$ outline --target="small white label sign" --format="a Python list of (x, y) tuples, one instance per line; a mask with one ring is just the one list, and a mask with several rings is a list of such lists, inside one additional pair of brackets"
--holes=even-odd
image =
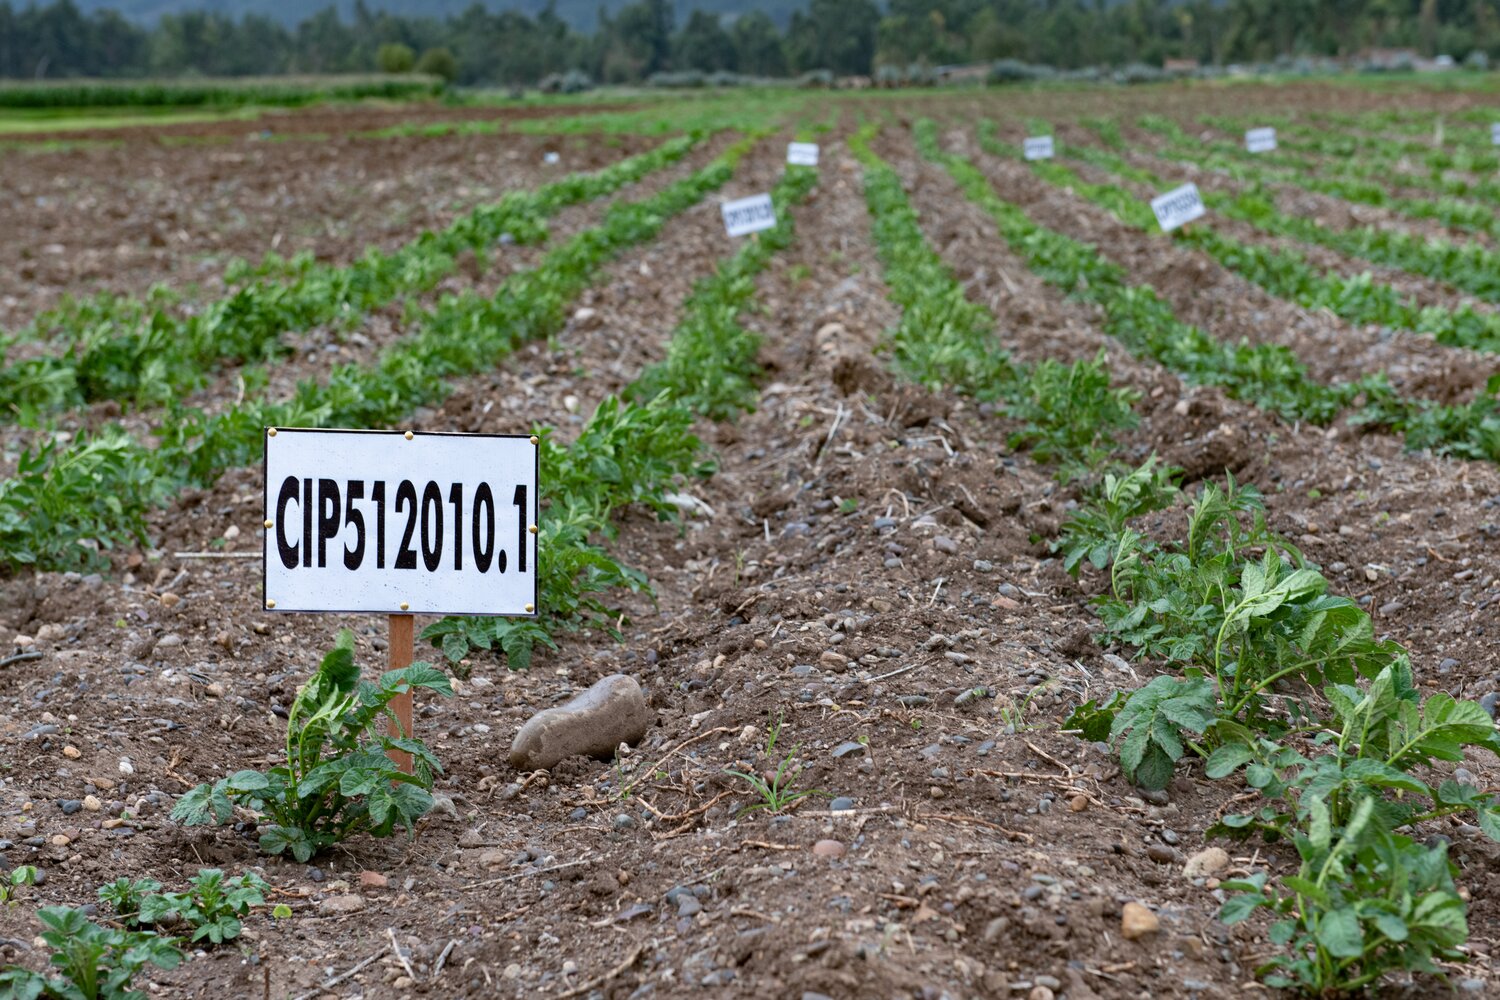
[(560, 162), (560, 154), (554, 151), (549, 151), (544, 153), (544, 162), (550, 165), (554, 165)]
[(787, 164), (814, 167), (819, 165), (819, 144), (802, 142), (791, 142), (788, 147)]
[(1203, 216), (1206, 210), (1199, 191), (1195, 184), (1189, 183), (1168, 192), (1152, 200), (1151, 207), (1163, 231), (1170, 231)]
[(408, 440), (404, 432), (323, 430), (268, 428), (265, 439), (264, 569), (265, 607), (273, 611), (414, 613), (523, 616), (535, 614), (537, 599), (537, 535), (529, 529), (538, 523), (539, 449), (528, 436), (416, 433)]
[(1491, 126), (1491, 134), (1492, 144), (1495, 145), (1500, 146), (1500, 123), (1493, 123)]
[(1034, 160), (1050, 159), (1055, 156), (1053, 136), (1046, 136), (1029, 137), (1024, 140), (1023, 147), (1024, 158), (1029, 161)]
[(1277, 148), (1276, 131), (1273, 127), (1263, 127), (1248, 130), (1245, 134), (1245, 143), (1247, 151), (1251, 153), (1260, 153), (1273, 151)]
[(776, 223), (775, 211), (769, 194), (760, 194), (728, 202), (722, 204), (721, 209), (727, 233), (730, 237), (737, 237), (772, 228)]

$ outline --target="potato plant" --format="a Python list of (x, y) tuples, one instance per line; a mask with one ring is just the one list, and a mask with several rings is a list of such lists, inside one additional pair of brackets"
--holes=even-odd
[[(261, 849), (270, 855), (288, 854), (297, 862), (307, 862), (318, 852), (361, 833), (384, 838), (401, 826), (414, 836), (416, 821), (432, 807), (430, 788), (441, 766), (429, 748), (413, 735), (388, 736), (384, 724), (397, 718), (388, 705), (394, 698), (420, 688), (448, 696), (452, 689), (446, 675), (426, 662), (383, 673), (376, 682), (363, 681), (354, 659), (353, 633), (345, 629), (312, 678), (299, 691), (288, 712), (284, 763), (267, 771), (241, 770), (211, 784), (201, 784), (179, 798), (170, 815), (187, 826), (225, 824), (233, 819), (237, 805), (258, 816)], [(205, 916), (205, 924), (224, 937), (221, 907), (203, 899), (206, 890), (200, 885), (197, 899), (167, 899), (155, 905), (142, 898), (139, 913), (212, 911), (219, 916)], [(412, 756), (412, 773), (400, 771), (389, 756), (395, 750)], [(217, 901), (225, 889), (216, 882), (210, 886)]]

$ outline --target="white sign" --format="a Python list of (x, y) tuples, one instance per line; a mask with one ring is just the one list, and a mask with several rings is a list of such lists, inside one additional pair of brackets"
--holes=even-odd
[(1273, 151), (1277, 148), (1276, 131), (1273, 127), (1263, 127), (1248, 130), (1245, 134), (1245, 143), (1247, 151), (1251, 153), (1260, 153)]
[(818, 166), (820, 149), (817, 143), (793, 142), (788, 145), (787, 164), (813, 167)]
[(1023, 147), (1024, 158), (1029, 161), (1033, 160), (1050, 159), (1054, 157), (1054, 138), (1049, 136), (1029, 137), (1024, 140)]
[(737, 237), (772, 228), (776, 223), (774, 208), (769, 194), (760, 194), (721, 204), (723, 218), (727, 232), (730, 237)]
[(1196, 184), (1188, 183), (1151, 200), (1151, 207), (1163, 231), (1169, 231), (1203, 216), (1206, 210)]
[(544, 153), (544, 161), (546, 164), (553, 165), (560, 162), (560, 154), (554, 151), (549, 151)]
[(1491, 127), (1491, 134), (1492, 144), (1495, 145), (1500, 146), (1500, 123), (1493, 123)]
[(533, 615), (537, 604), (537, 548), (539, 449), (529, 436), (300, 429), (267, 429), (265, 440), (264, 606), (274, 611)]

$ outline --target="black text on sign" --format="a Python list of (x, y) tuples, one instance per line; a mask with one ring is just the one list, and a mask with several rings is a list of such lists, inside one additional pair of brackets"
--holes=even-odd
[(732, 238), (772, 228), (776, 223), (774, 208), (769, 194), (762, 194), (723, 203), (721, 207), (727, 234)]
[(271, 610), (518, 615), (535, 614), (537, 598), (538, 446), (527, 436), (281, 429), (267, 429), (265, 441), (265, 602)]

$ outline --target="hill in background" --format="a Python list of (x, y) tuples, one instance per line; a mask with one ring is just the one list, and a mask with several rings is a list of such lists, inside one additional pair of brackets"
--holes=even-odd
[[(288, 26), (294, 26), (330, 3), (309, 3), (305, 0), (76, 0), (77, 6), (86, 13), (104, 9), (116, 10), (135, 22), (154, 23), (162, 14), (176, 14), (191, 10), (219, 12), (238, 18), (247, 14), (266, 15)], [(477, 2), (493, 11), (514, 9), (533, 16), (545, 8), (547, 0), (365, 0), (370, 11), (385, 11), (405, 17), (426, 17), (443, 18), (460, 13)], [(748, 3), (743, 0), (674, 0), (680, 25), (694, 8), (724, 15), (738, 15), (754, 10), (764, 10), (784, 31), (793, 11), (805, 9), (807, 0), (760, 0)], [(576, 30), (591, 33), (597, 28), (600, 7), (612, 13), (632, 0), (556, 0), (556, 12)], [(348, 20), (354, 9), (356, 0), (337, 0), (331, 3)]]

